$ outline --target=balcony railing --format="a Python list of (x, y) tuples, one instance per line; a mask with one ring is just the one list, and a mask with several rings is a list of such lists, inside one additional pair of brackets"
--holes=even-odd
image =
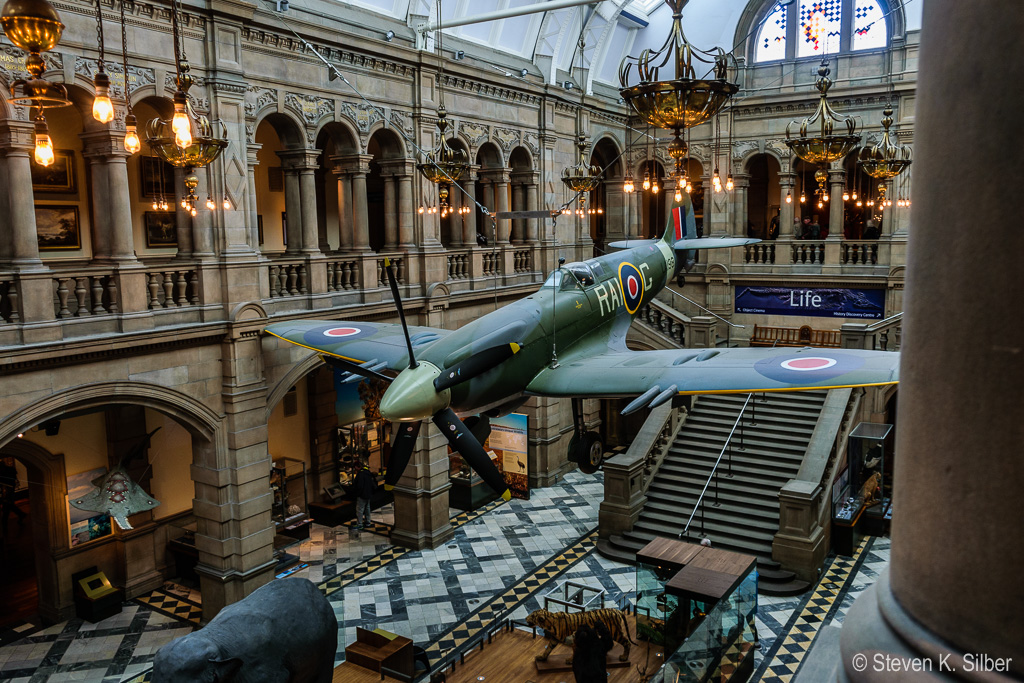
[(307, 268), (304, 261), (297, 261), (289, 263), (279, 262), (268, 265), (270, 298), (279, 298), (308, 294), (308, 277)]
[(448, 271), (448, 280), (464, 280), (470, 278), (471, 261), (472, 257), (469, 251), (451, 252), (447, 253)]
[(339, 258), (329, 257), (326, 264), (327, 272), (327, 286), (329, 292), (340, 292), (361, 288), (361, 271), (359, 259), (350, 258)]
[(147, 274), (147, 285), (149, 292), (149, 309), (178, 308), (189, 306), (198, 306), (200, 302), (199, 280), (197, 270), (187, 268), (180, 268), (153, 270)]

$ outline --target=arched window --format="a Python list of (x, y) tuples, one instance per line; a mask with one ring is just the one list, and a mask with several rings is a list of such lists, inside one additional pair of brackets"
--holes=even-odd
[(767, 6), (759, 21), (754, 49), (754, 62), (762, 62), (815, 57), (846, 52), (883, 48), (888, 45), (891, 23), (882, 0), (797, 0), (784, 5), (781, 0)]

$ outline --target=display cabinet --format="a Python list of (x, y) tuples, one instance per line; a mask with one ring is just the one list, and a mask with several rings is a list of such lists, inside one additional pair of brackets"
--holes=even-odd
[(272, 461), (270, 481), (273, 494), (272, 516), (279, 534), (296, 538), (308, 538), (310, 520), (307, 517), (308, 495), (305, 461), (287, 457), (279, 457)]
[(838, 554), (852, 555), (863, 533), (882, 534), (891, 516), (891, 484), (886, 474), (886, 441), (892, 431), (892, 425), (862, 422), (851, 431), (847, 444), (847, 465), (837, 476), (833, 483), (832, 497), (833, 545)]

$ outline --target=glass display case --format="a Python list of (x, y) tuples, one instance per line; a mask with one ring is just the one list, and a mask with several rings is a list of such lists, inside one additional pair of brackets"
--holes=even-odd
[(198, 562), (198, 553), (195, 536), (197, 529), (197, 522), (194, 515), (187, 515), (167, 524), (167, 548), (175, 563), (175, 578), (198, 585), (198, 577), (195, 571), (195, 567)]
[(886, 442), (893, 425), (862, 422), (853, 429), (848, 439), (847, 454), (847, 467), (837, 478), (833, 488), (833, 517), (836, 522), (854, 523), (862, 511), (882, 518), (891, 507), (891, 484), (886, 474)]
[(306, 470), (306, 465), (304, 461), (286, 457), (279, 457), (272, 460), (270, 483), (273, 492), (272, 517), (278, 528), (292, 524), (300, 520), (305, 519), (308, 501)]
[(705, 601), (683, 597), (678, 598), (674, 612), (665, 622), (675, 620), (687, 634), (682, 640), (670, 638), (667, 631), (665, 645), (666, 661), (661, 670), (651, 679), (652, 683), (673, 683), (705, 681), (721, 678), (724, 671), (751, 672), (753, 664), (753, 653), (757, 640), (754, 619), (757, 607), (757, 574), (753, 564), (750, 569), (728, 593), (716, 601)]

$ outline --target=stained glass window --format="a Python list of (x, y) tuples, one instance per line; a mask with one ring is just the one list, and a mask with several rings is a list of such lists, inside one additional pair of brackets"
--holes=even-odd
[(755, 58), (756, 62), (784, 59), (786, 55), (787, 22), (788, 8), (784, 6), (777, 6), (767, 17), (763, 23), (758, 36)]
[(799, 8), (800, 16), (800, 29), (798, 39), (797, 58), (839, 53), (842, 15), (842, 0), (801, 0)]
[(854, 11), (854, 21), (853, 50), (857, 50), (884, 47), (886, 43), (886, 24), (882, 10), (877, 0), (855, 0)]

